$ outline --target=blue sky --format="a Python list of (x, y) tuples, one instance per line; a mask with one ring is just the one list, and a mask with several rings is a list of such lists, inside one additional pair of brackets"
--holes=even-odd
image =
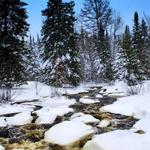
[[(135, 11), (138, 11), (140, 16), (143, 16), (143, 12), (144, 12), (150, 16), (150, 0), (110, 0), (111, 7), (117, 10), (120, 14), (124, 22), (124, 24), (128, 24), (128, 25), (132, 26), (133, 19), (133, 15)], [(42, 23), (43, 19), (43, 18), (41, 15), (41, 10), (42, 10), (46, 7), (47, 3), (47, 0), (23, 0), (30, 5), (27, 6), (28, 17), (29, 15), (28, 21), (30, 25), (30, 34), (34, 35), (34, 36), (38, 33), (40, 33)], [(82, 8), (84, 0), (75, 0), (75, 4), (76, 4), (75, 8), (76, 14), (77, 16), (79, 13), (81, 8)], [(69, 0), (63, 0), (66, 1), (71, 1)]]

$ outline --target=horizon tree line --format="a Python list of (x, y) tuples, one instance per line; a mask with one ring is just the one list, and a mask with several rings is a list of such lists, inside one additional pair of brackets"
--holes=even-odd
[(134, 25), (131, 33), (128, 25), (125, 26), (125, 30), (123, 34), (120, 34), (119, 31), (122, 27), (122, 20), (118, 12), (112, 9), (108, 0), (97, 0), (93, 1), (89, 0), (84, 0), (84, 5), (81, 11), (80, 17), (82, 21), (81, 31), (76, 32), (75, 25), (76, 21), (74, 9), (75, 1), (65, 2), (61, 0), (48, 0), (46, 9), (42, 10), (42, 15), (44, 18), (43, 25), (41, 31), (41, 37), (37, 36), (37, 41), (31, 36), (27, 38), (27, 33), (29, 29), (29, 25), (27, 22), (27, 17), (26, 4), (21, 0), (1, 0), (0, 3), (0, 77), (0, 85), (1, 89), (5, 89), (1, 97), (6, 101), (10, 101), (11, 97), (11, 90), (14, 85), (20, 85), (25, 83), (28, 81), (41, 81), (56, 87), (61, 87), (65, 85), (71, 85), (76, 86), (83, 82), (111, 82), (117, 80), (123, 80), (128, 83), (129, 86), (135, 85), (142, 81), (150, 78), (150, 32), (150, 21), (149, 17), (145, 15), (141, 22), (139, 20), (138, 12), (135, 12), (134, 17)]

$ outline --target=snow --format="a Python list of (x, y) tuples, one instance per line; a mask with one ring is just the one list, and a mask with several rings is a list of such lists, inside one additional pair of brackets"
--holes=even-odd
[[(150, 128), (149, 124), (150, 120), (150, 91), (149, 93), (141, 92), (145, 94), (141, 95), (141, 94), (138, 95), (130, 96), (122, 98), (119, 98), (118, 101), (117, 101), (110, 105), (105, 106), (101, 108), (100, 109), (101, 112), (108, 112), (125, 115), (130, 116), (132, 116), (138, 119), (141, 119), (129, 130), (118, 130), (98, 135), (95, 135), (92, 140), (86, 143), (83, 149), (84, 150), (121, 150), (119, 149), (126, 150), (149, 150), (150, 142)], [(136, 131), (144, 131), (141, 134)]]
[(58, 116), (62, 116), (70, 112), (73, 112), (73, 109), (71, 108), (53, 108), (45, 107), (39, 110), (34, 112), (35, 113), (39, 116), (38, 117), (35, 123), (38, 124), (50, 124), (54, 123), (54, 122), (57, 117)]
[(100, 94), (112, 96), (121, 96), (119, 97), (127, 96), (127, 85), (123, 82), (117, 82), (113, 85), (107, 85), (103, 86), (103, 88), (101, 90)]
[(0, 117), (0, 127), (4, 127), (9, 125), (10, 126), (14, 126), (12, 125), (19, 126), (31, 123), (33, 118), (31, 115), (31, 112), (23, 112), (21, 113), (14, 115), (16, 116), (10, 117)]
[(5, 148), (4, 147), (0, 145), (0, 150), (5, 150)]
[[(127, 96), (127, 90), (128, 89), (124, 83), (118, 82), (111, 86), (105, 85), (96, 97), (98, 99), (90, 99), (87, 95), (80, 99), (80, 103), (88, 104), (99, 103), (98, 98), (102, 98), (102, 95), (117, 96), (125, 96), (127, 97), (120, 98), (119, 97), (117, 101), (110, 105), (105, 106), (99, 109), (102, 112), (109, 112), (128, 116), (132, 116), (140, 120), (129, 130), (121, 130), (111, 131), (107, 133), (96, 135), (89, 141), (84, 146), (83, 150), (135, 150), (149, 150), (150, 144), (150, 125), (149, 127), (150, 119), (150, 81), (145, 81), (140, 90), (138, 95), (131, 96)], [(74, 110), (68, 107), (77, 102), (73, 99), (69, 99), (63, 96), (58, 96), (65, 93), (72, 94), (76, 94), (82, 92), (87, 92), (88, 88), (86, 86), (82, 85), (76, 88), (61, 88), (57, 89), (38, 82), (28, 82), (28, 85), (23, 85), (18, 88), (15, 88), (13, 94), (13, 102), (21, 102), (21, 104), (4, 104), (0, 105), (0, 127), (10, 126), (15, 125), (22, 125), (26, 124), (31, 123), (33, 118), (30, 113), (36, 113), (38, 117), (35, 123), (38, 124), (52, 124), (58, 116), (62, 116)], [(108, 120), (99, 120), (90, 115), (86, 114), (79, 112), (81, 113), (76, 113), (71, 116), (70, 121), (64, 121), (54, 126), (48, 130), (45, 134), (45, 140), (52, 143), (62, 145), (69, 145), (95, 132), (91, 126), (85, 125), (88, 123), (99, 123), (96, 127), (107, 127), (111, 122)], [(40, 106), (42, 107), (39, 111), (34, 111), (34, 106)], [(13, 114), (15, 115), (10, 117), (4, 115)], [(144, 131), (141, 133), (137, 132), (139, 131)], [(0, 150), (3, 149), (0, 145)]]
[(10, 117), (6, 118), (6, 123), (7, 121), (8, 125), (12, 125), (19, 126), (31, 123), (33, 119), (32, 115), (31, 117), (31, 112), (24, 112), (20, 113), (14, 116), (15, 117)]
[(0, 117), (0, 127), (5, 127), (7, 124), (5, 120), (5, 117)]
[(101, 112), (107, 112), (116, 113), (128, 116), (132, 116), (136, 118), (140, 119), (148, 115), (150, 115), (150, 93), (146, 93), (148, 94), (140, 95), (136, 95), (122, 98), (118, 99), (119, 100), (114, 103), (110, 105), (105, 106), (100, 109)]
[(77, 113), (71, 116), (71, 121), (81, 122), (86, 124), (87, 123), (96, 123), (100, 121), (100, 120), (97, 119), (91, 115), (81, 113)]
[(28, 111), (29, 112), (33, 111), (33, 106), (23, 105), (19, 104), (21, 105), (16, 104), (12, 105), (8, 104), (4, 105), (5, 104), (1, 105), (0, 106), (0, 115), (3, 115), (15, 113), (19, 113), (24, 111)]
[[(150, 116), (147, 116), (143, 118), (134, 125), (131, 130), (135, 132), (139, 130), (141, 130), (145, 132), (146, 133), (150, 133), (150, 124), (149, 126), (150, 120)], [(149, 136), (149, 138), (150, 138), (150, 137)]]
[(81, 84), (81, 85), (75, 88), (60, 88), (59, 90), (62, 95), (65, 94), (76, 94), (84, 92), (87, 92), (88, 90), (88, 88)]
[(128, 130), (117, 130), (115, 131), (106, 133), (99, 135), (94, 136), (94, 138), (90, 141), (86, 143), (83, 149), (84, 150), (121, 150), (149, 150), (150, 142), (150, 134), (141, 135), (136, 133), (134, 133)]
[(41, 101), (40, 106), (47, 107), (47, 106), (51, 108), (58, 107), (56, 108), (61, 107), (69, 107), (69, 106), (74, 104), (76, 101), (74, 99), (70, 100), (65, 97), (61, 96), (62, 97), (57, 97), (49, 98), (48, 96), (47, 100), (45, 100)]
[(50, 92), (52, 91), (51, 88), (53, 88), (45, 84), (39, 82), (29, 81), (31, 82), (27, 82), (27, 84), (22, 85), (19, 87), (13, 89), (12, 98), (13, 101), (28, 101), (41, 99), (39, 98), (41, 97), (51, 96), (52, 93)]
[(97, 93), (96, 98), (102, 98), (104, 97), (100, 94), (98, 94)]
[(45, 134), (45, 141), (56, 144), (63, 145), (70, 145), (79, 140), (80, 140), (80, 139), (92, 134), (93, 133), (95, 132), (91, 129), (93, 128), (89, 126), (79, 122), (69, 121), (65, 121), (63, 122), (58, 124), (49, 129)]
[(101, 101), (97, 100), (89, 99), (85, 98), (81, 98), (79, 101), (84, 104), (88, 104), (99, 103)]
[(110, 125), (110, 121), (106, 120), (102, 120), (99, 124), (98, 126), (97, 124), (97, 127), (104, 128), (109, 126)]

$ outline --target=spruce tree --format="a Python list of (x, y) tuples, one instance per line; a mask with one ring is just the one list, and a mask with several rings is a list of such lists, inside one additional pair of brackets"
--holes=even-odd
[(122, 48), (122, 55), (121, 57), (123, 58), (121, 58), (123, 61), (122, 67), (124, 68), (124, 72), (122, 72), (122, 78), (126, 80), (128, 84), (128, 85), (132, 85), (133, 81), (134, 82), (132, 77), (135, 75), (133, 75), (134, 73), (134, 63), (135, 65), (134, 59), (134, 55), (135, 55), (133, 50), (132, 47), (132, 43), (130, 30), (128, 25), (126, 25), (125, 30), (123, 35)]
[(12, 88), (14, 84), (21, 84), (26, 81), (24, 62), (23, 58), (26, 54), (27, 49), (25, 47), (24, 37), (25, 37), (28, 30), (28, 25), (26, 21), (27, 17), (25, 6), (28, 5), (20, 0), (1, 0), (0, 3), (0, 85), (5, 88), (7, 89), (7, 98), (5, 99), (10, 100), (10, 92), (8, 92)]
[(142, 54), (143, 45), (142, 41), (141, 26), (139, 22), (139, 19), (138, 14), (139, 13), (135, 12), (134, 17), (133, 35), (132, 36), (132, 66), (134, 66), (134, 80), (135, 84), (142, 81), (144, 78), (144, 73), (141, 60)]
[(150, 62), (150, 48), (149, 44), (150, 46), (150, 41), (148, 31), (148, 27), (144, 19), (142, 19), (141, 28), (141, 40), (142, 42), (141, 55), (139, 58), (140, 58), (140, 61), (142, 65), (142, 69), (144, 70), (144, 76), (147, 80), (148, 79), (150, 78), (150, 66), (149, 68)]
[(109, 37), (108, 32), (104, 30), (103, 26), (101, 24), (100, 31), (100, 41), (98, 42), (99, 46), (98, 44), (98, 51), (100, 52), (98, 52), (100, 55), (101, 66), (101, 70), (100, 75), (101, 73), (101, 79), (107, 81), (105, 82), (111, 81), (113, 80), (113, 76), (114, 76), (113, 70), (112, 67), (113, 69), (111, 58), (111, 47)]
[(62, 2), (62, 0), (49, 0), (47, 5), (47, 9), (43, 10), (42, 15), (45, 16), (45, 21), (43, 22), (42, 33), (43, 39), (42, 37), (43, 46), (44, 50), (43, 59), (46, 63), (45, 72), (45, 78), (46, 82), (55, 86), (61, 86), (64, 84), (78, 85), (80, 80), (80, 68), (78, 56), (78, 51), (76, 48), (76, 39), (74, 31), (74, 24), (75, 20), (74, 13), (73, 7), (74, 9), (74, 3), (73, 1), (69, 2)]
[(38, 39), (39, 41), (38, 37), (36, 42), (34, 39), (35, 38), (30, 35), (29, 40), (27, 42), (27, 49), (29, 50), (26, 56), (26, 63), (27, 61), (26, 65), (27, 64), (26, 68), (28, 69), (26, 69), (28, 80), (31, 81), (40, 81), (41, 65), (41, 58), (40, 60), (41, 48), (40, 50), (39, 45), (38, 41), (39, 43)]

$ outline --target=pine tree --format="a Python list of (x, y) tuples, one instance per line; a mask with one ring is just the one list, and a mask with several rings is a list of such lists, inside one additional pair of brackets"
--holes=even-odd
[(101, 75), (102, 79), (108, 82), (108, 81), (112, 81), (114, 78), (114, 73), (112, 68), (113, 68), (112, 62), (111, 59), (111, 47), (109, 37), (107, 30), (105, 34), (105, 32), (102, 26), (101, 27), (100, 32), (100, 36), (99, 49), (100, 57), (102, 68)]
[(142, 81), (144, 78), (143, 79), (144, 75), (144, 72), (142, 66), (142, 64), (140, 60), (141, 60), (142, 54), (143, 45), (142, 41), (141, 26), (139, 22), (139, 19), (138, 14), (139, 13), (135, 12), (134, 17), (133, 35), (132, 36), (132, 66), (134, 66), (134, 70), (133, 75), (134, 73), (133, 77), (134, 75), (134, 82), (135, 84)]
[(46, 82), (55, 86), (61, 86), (64, 84), (78, 85), (80, 80), (80, 68), (78, 56), (78, 52), (76, 48), (76, 39), (74, 31), (74, 24), (75, 20), (73, 8), (74, 8), (74, 2), (72, 1), (67, 3), (67, 2), (63, 3), (62, 0), (49, 0), (47, 6), (47, 8), (42, 12), (43, 16), (45, 16), (46, 17), (44, 23), (43, 22), (42, 33), (43, 39), (42, 39), (44, 50), (43, 58), (46, 63), (45, 72), (45, 76)]
[(40, 39), (37, 38), (37, 41), (34, 40), (34, 36), (33, 38), (30, 34), (29, 40), (27, 42), (27, 47), (29, 51), (27, 56), (26, 57), (27, 66), (26, 67), (28, 79), (30, 81), (40, 81), (41, 65), (41, 58), (40, 60), (41, 49), (39, 47), (38, 43)]
[(134, 59), (134, 55), (135, 55), (133, 50), (132, 47), (132, 43), (130, 30), (128, 25), (126, 25), (124, 35), (123, 33), (122, 49), (122, 60), (124, 60), (122, 65), (124, 69), (124, 73), (123, 71), (122, 74), (123, 80), (124, 78), (127, 82), (129, 86), (130, 85), (134, 82), (132, 77), (135, 75), (133, 75), (134, 73), (134, 63), (135, 65)]
[(28, 30), (28, 25), (26, 21), (27, 18), (26, 9), (24, 8), (27, 4), (19, 0), (1, 0), (0, 3), (0, 85), (6, 88), (7, 90), (7, 94), (6, 99), (10, 101), (10, 92), (8, 92), (8, 90), (10, 91), (14, 84), (21, 84), (26, 81), (24, 62), (23, 58), (26, 54), (27, 50), (25, 47), (24, 37), (25, 37)]
[(141, 28), (141, 39), (142, 43), (141, 54), (139, 58), (140, 58), (140, 61), (142, 65), (142, 69), (144, 70), (144, 76), (147, 80), (148, 79), (150, 78), (150, 66), (149, 68), (150, 62), (150, 48), (149, 44), (150, 46), (150, 41), (148, 31), (148, 27), (144, 19), (142, 19)]

